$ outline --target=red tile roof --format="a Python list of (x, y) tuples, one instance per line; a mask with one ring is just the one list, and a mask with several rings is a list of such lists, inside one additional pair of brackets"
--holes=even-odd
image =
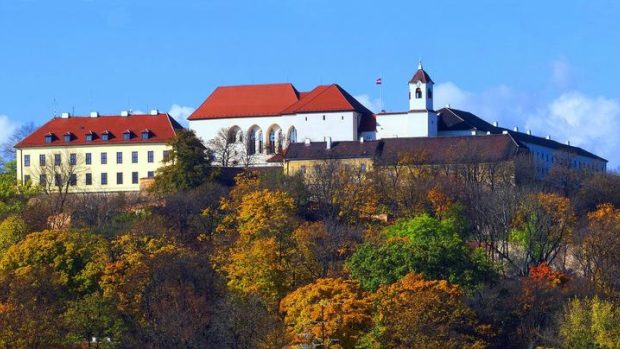
[[(72, 116), (68, 118), (55, 117), (29, 135), (17, 144), (15, 148), (35, 147), (116, 144), (153, 143), (166, 143), (176, 135), (176, 131), (183, 127), (165, 112), (155, 115), (105, 116), (89, 117)], [(123, 140), (123, 132), (127, 130), (132, 130), (132, 138), (128, 140)], [(148, 140), (142, 140), (141, 132), (146, 129), (150, 130), (150, 136)], [(73, 136), (71, 142), (65, 142), (63, 136), (70, 132)], [(108, 130), (110, 137), (108, 141), (103, 141), (100, 136)], [(45, 135), (54, 135), (52, 143), (45, 143)], [(93, 132), (93, 141), (86, 142), (86, 134)]]
[(196, 111), (190, 115), (189, 120), (211, 119), (237, 117), (270, 116), (276, 116), (289, 114), (336, 111), (355, 111), (365, 114), (373, 114), (337, 84), (321, 85), (308, 92), (298, 92), (293, 85), (288, 84), (273, 84), (218, 87)]
[(225, 86), (217, 87), (213, 92), (203, 103), (200, 107), (189, 116), (188, 120), (194, 120), (224, 118), (239, 117), (260, 116), (279, 115), (281, 111), (299, 100), (299, 94), (292, 84), (288, 83), (281, 84), (244, 85), (240, 86)]

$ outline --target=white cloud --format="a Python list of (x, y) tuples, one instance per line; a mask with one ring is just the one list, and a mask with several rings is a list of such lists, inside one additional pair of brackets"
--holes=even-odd
[(617, 136), (617, 132), (620, 128), (620, 101), (600, 96), (596, 97), (588, 96), (579, 92), (569, 92), (561, 95), (552, 101), (545, 107), (530, 116), (526, 125), (532, 129), (543, 130), (551, 135), (558, 141), (570, 140), (572, 145), (578, 146), (610, 160), (610, 168), (618, 167), (620, 163), (620, 140)]
[(383, 103), (382, 102), (379, 98), (373, 99), (368, 95), (367, 94), (364, 94), (360, 95), (354, 96), (354, 98), (367, 108), (374, 112), (379, 112), (384, 109)]
[(9, 138), (17, 129), (21, 124), (21, 123), (11, 120), (7, 115), (1, 114), (0, 115), (0, 130), (2, 130), (2, 132), (0, 132), (0, 144), (5, 143)]
[(187, 127), (188, 123), (188, 122), (187, 118), (194, 112), (195, 108), (187, 106), (182, 106), (178, 104), (173, 104), (170, 108), (169, 112), (168, 113), (184, 126)]

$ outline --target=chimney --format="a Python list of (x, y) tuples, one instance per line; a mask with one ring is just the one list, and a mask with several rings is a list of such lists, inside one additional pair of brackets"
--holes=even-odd
[(476, 136), (477, 135), (477, 131), (476, 130), (472, 130), (471, 133), (472, 136)]
[(68, 119), (71, 115), (71, 114), (67, 112), (63, 112), (61, 115), (61, 118), (66, 119)]
[(310, 138), (305, 138), (304, 145), (306, 146), (310, 146), (311, 142)]
[(498, 121), (494, 121), (493, 124), (494, 127), (498, 127), (499, 125)]
[(532, 135), (532, 131), (529, 129), (528, 128), (527, 133), (528, 135)]
[(502, 133), (503, 134), (505, 135), (509, 133), (508, 132), (507, 130), (503, 130)]
[(519, 128), (516, 126), (513, 128), (514, 132), (519, 132)]
[(565, 143), (569, 146), (571, 145), (571, 144), (570, 140), (569, 140)]
[(550, 134), (549, 136), (548, 134), (545, 138), (545, 139), (550, 140), (551, 138)]
[(125, 110), (123, 111), (121, 111), (121, 115), (122, 117), (126, 117), (129, 116), (130, 112), (129, 114), (129, 111)]
[(486, 135), (491, 135), (491, 133), (492, 132), (488, 131), (487, 130)]
[(331, 149), (332, 145), (332, 139), (331, 137), (327, 137), (326, 140), (326, 148), (327, 150)]
[(446, 104), (446, 108), (450, 109), (451, 108), (451, 104)]
[(364, 138), (362, 137), (360, 137), (359, 141), (361, 142), (359, 143), (364, 143)]
[(157, 115), (159, 114), (159, 110), (157, 109), (153, 109), (151, 110), (150, 111), (150, 115)]
[(90, 115), (91, 118), (97, 118), (99, 115), (99, 113), (97, 112), (91, 112)]

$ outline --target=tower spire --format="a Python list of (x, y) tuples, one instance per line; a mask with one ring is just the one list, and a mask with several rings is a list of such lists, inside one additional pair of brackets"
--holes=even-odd
[(422, 61), (421, 57), (419, 60), (418, 66), (418, 70), (423, 70)]

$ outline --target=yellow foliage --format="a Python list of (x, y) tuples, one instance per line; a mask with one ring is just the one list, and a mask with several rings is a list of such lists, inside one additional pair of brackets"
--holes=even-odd
[(371, 311), (372, 301), (368, 294), (362, 291), (356, 282), (339, 278), (335, 279), (318, 279), (314, 283), (301, 287), (287, 295), (280, 303), (280, 309), (285, 315), (285, 321), (296, 343), (308, 343), (312, 341), (332, 345), (336, 338), (338, 344), (345, 348), (351, 348), (364, 333), (369, 330), (372, 325)]

